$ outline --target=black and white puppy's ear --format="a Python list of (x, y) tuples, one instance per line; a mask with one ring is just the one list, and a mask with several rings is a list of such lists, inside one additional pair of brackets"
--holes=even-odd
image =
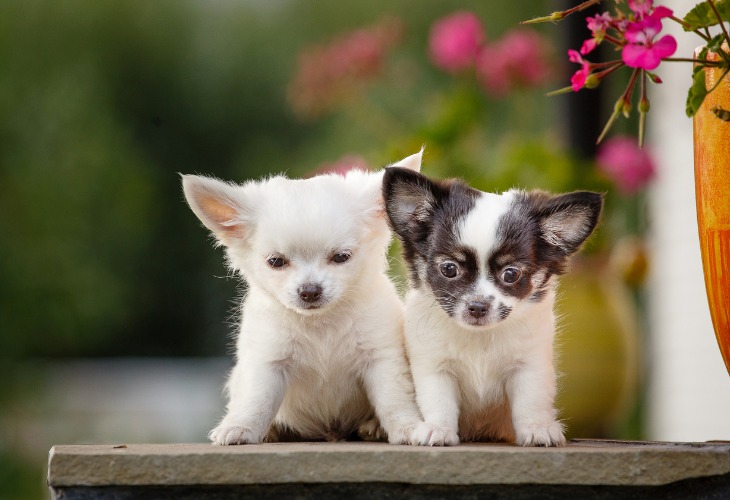
[(603, 196), (598, 193), (586, 191), (579, 191), (552, 197), (540, 205), (537, 216), (543, 239), (548, 243), (562, 250), (565, 255), (570, 255), (576, 252), (594, 230), (599, 220), (603, 205)]
[(400, 238), (407, 242), (418, 243), (424, 236), (424, 228), (429, 222), (438, 199), (439, 187), (429, 179), (420, 173), (401, 167), (393, 166), (386, 169), (383, 179), (383, 195), (387, 216), (391, 227)]
[(244, 202), (240, 186), (233, 185), (213, 178), (191, 175), (182, 175), (182, 184), (185, 197), (191, 209), (200, 220), (213, 234), (218, 242), (229, 247), (234, 241), (244, 239), (249, 232), (252, 221), (251, 212)]

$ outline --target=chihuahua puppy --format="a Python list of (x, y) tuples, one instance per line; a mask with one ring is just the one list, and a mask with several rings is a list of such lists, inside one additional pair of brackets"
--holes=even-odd
[[(390, 233), (385, 217), (381, 189), (383, 172), (350, 171), (345, 175), (324, 175), (304, 180), (292, 180), (281, 176), (236, 185), (205, 177), (183, 175), (183, 188), (189, 207), (225, 249), (229, 267), (244, 279), (249, 287), (242, 304), (242, 317), (236, 345), (236, 363), (226, 384), (229, 400), (224, 418), (208, 435), (213, 443), (223, 445), (257, 443), (267, 440), (342, 440), (360, 431), (380, 436), (375, 416), (391, 443), (424, 444), (434, 439), (432, 427), (423, 423), (417, 408), (402, 339), (403, 307), (392, 283), (385, 274)], [(420, 152), (395, 164), (404, 169), (420, 167)]]
[(590, 192), (576, 192), (557, 196), (538, 191), (527, 192), (514, 190), (501, 194), (482, 193), (458, 181), (436, 182), (412, 170), (393, 168), (385, 172), (383, 188), (388, 220), (401, 241), (412, 287), (406, 297), (405, 328), (406, 344), (419, 406), (425, 421), (439, 428), (445, 444), (454, 445), (461, 441), (504, 441), (526, 446), (559, 446), (565, 443), (562, 424), (558, 421), (554, 401), (557, 385), (553, 357), (555, 318), (553, 310), (557, 277), (565, 272), (569, 260), (596, 227), (602, 208), (602, 195)]

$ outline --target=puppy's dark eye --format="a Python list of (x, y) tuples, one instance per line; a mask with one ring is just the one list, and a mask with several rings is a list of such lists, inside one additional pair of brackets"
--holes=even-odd
[(507, 267), (503, 272), (501, 278), (505, 283), (510, 284), (516, 283), (521, 277), (522, 272), (518, 268), (512, 267)]
[(271, 267), (277, 269), (284, 267), (288, 262), (286, 259), (280, 256), (272, 256), (267, 259), (267, 264)]
[(332, 262), (339, 264), (343, 263), (349, 260), (351, 256), (352, 255), (346, 252), (341, 252), (333, 255), (331, 259)]
[(440, 266), (440, 273), (447, 278), (455, 278), (458, 274), (458, 268), (457, 264), (451, 261), (445, 261)]

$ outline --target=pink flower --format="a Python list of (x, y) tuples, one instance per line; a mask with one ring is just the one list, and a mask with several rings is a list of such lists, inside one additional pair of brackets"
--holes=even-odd
[(592, 38), (585, 40), (579, 52), (584, 55), (589, 53), (595, 49), (597, 45), (602, 42), (606, 34), (606, 30), (611, 27), (614, 20), (608, 12), (603, 13), (594, 15), (596, 16), (586, 18), (588, 28), (592, 33)]
[(601, 14), (596, 14), (595, 16), (586, 18), (587, 24), (588, 29), (595, 35), (597, 33), (601, 33), (605, 34), (605, 31), (610, 27), (613, 20), (609, 12), (605, 12)]
[(305, 119), (316, 118), (334, 109), (337, 105), (356, 94), (363, 83), (378, 76), (389, 52), (399, 40), (403, 30), (400, 20), (391, 18), (384, 18), (374, 25), (343, 34), (326, 44), (307, 47), (299, 54), (297, 71), (288, 88), (288, 96), (290, 104), (297, 115)]
[(546, 62), (546, 50), (548, 43), (536, 31), (528, 29), (517, 29), (509, 32), (499, 42), (500, 48), (509, 58), (510, 62), (509, 69), (512, 77), (515, 82), (525, 86), (539, 86), (548, 78), (549, 68)]
[(365, 171), (370, 170), (370, 167), (363, 157), (356, 155), (345, 155), (331, 163), (325, 163), (321, 164), (312, 172), (307, 176), (309, 177), (326, 174), (335, 174), (344, 175), (351, 170), (361, 170)]
[(581, 64), (581, 69), (576, 72), (571, 78), (571, 84), (574, 91), (576, 92), (583, 88), (591, 70), (589, 62), (584, 60), (579, 52), (572, 50), (568, 50), (568, 54), (570, 62)]
[(448, 72), (455, 73), (474, 66), (478, 49), (484, 40), (484, 33), (482, 25), (478, 18), (472, 12), (457, 12), (436, 22), (432, 27), (430, 32), (429, 49), (430, 57), (436, 66)]
[(664, 7), (659, 7), (650, 14), (637, 22), (630, 22), (626, 28), (625, 37), (628, 43), (622, 48), (622, 59), (627, 66), (635, 68), (641, 68), (647, 70), (653, 70), (660, 64), (661, 60), (674, 54), (677, 48), (677, 43), (673, 36), (666, 35), (658, 40), (654, 40), (662, 28), (661, 19), (672, 15), (672, 11)]
[(598, 42), (595, 38), (591, 38), (586, 40), (585, 40), (582, 45), (580, 50), (580, 54), (585, 55), (589, 53), (595, 49), (598, 44)]
[(637, 145), (635, 139), (627, 136), (619, 136), (606, 141), (600, 149), (597, 155), (597, 162), (599, 170), (606, 174), (617, 186), (620, 191), (626, 194), (633, 194), (640, 190), (651, 180), (655, 177), (656, 171), (653, 160), (648, 152)]
[(476, 71), (478, 79), (487, 93), (495, 97), (500, 97), (508, 94), (512, 86), (509, 71), (510, 62), (509, 57), (496, 43), (486, 45), (481, 49), (477, 57), (476, 64)]
[(476, 61), (477, 71), (477, 76), (487, 92), (495, 96), (503, 96), (515, 87), (532, 87), (542, 85), (549, 76), (550, 69), (546, 62), (546, 43), (536, 31), (528, 29), (519, 29), (508, 32), (500, 41), (485, 45), (480, 51)]
[(644, 17), (650, 10), (653, 4), (653, 0), (628, 0), (628, 5), (632, 12), (634, 12), (640, 19)]

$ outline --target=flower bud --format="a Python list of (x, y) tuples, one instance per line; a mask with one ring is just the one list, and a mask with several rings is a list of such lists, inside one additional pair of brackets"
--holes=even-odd
[(564, 11), (556, 11), (549, 15), (550, 16), (546, 16), (535, 18), (527, 21), (523, 21), (519, 24), (534, 24), (546, 22), (557, 22), (562, 20), (566, 15)]
[(625, 118), (629, 118), (631, 110), (631, 103), (629, 99), (624, 99), (626, 100), (622, 100), (622, 102), (621, 111)]
[(601, 82), (601, 78), (599, 77), (595, 74), (590, 74), (586, 79), (584, 84), (584, 88), (592, 89), (595, 88), (599, 86)]
[(649, 100), (645, 97), (644, 97), (640, 100), (638, 108), (641, 114), (642, 113), (647, 113), (650, 109), (650, 104)]
[(562, 20), (565, 16), (565, 13), (562, 11), (557, 11), (552, 13), (549, 17), (550, 21), (554, 21), (553, 22)]
[(657, 75), (651, 72), (647, 71), (645, 73), (654, 83), (659, 84), (663, 83), (662, 79)]

